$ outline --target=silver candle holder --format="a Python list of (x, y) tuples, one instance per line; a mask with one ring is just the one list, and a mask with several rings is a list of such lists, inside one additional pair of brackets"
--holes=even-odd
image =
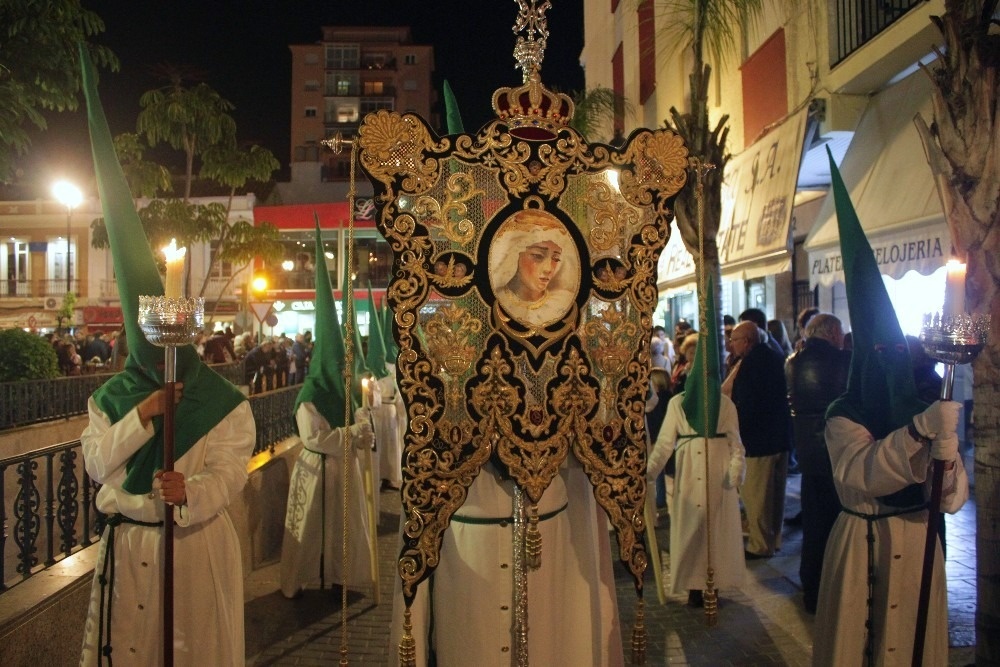
[[(174, 467), (174, 435), (176, 383), (176, 348), (193, 343), (204, 324), (204, 301), (203, 297), (187, 298), (170, 298), (163, 296), (139, 296), (139, 325), (147, 340), (154, 345), (164, 348), (165, 358), (164, 378), (163, 447), (162, 471), (172, 471)], [(163, 564), (163, 664), (167, 667), (173, 666), (174, 588), (174, 542), (173, 537), (174, 519), (173, 506), (168, 503), (164, 507)]]
[(970, 363), (976, 358), (987, 342), (990, 326), (989, 316), (982, 314), (962, 314), (945, 317), (938, 313), (925, 315), (920, 340), (923, 348), (929, 357), (945, 365), (945, 377), (942, 386), (942, 399), (950, 400), (955, 366)]

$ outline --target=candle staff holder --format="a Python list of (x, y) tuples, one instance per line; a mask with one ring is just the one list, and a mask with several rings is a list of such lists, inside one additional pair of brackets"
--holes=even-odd
[[(976, 315), (962, 314), (944, 317), (939, 314), (925, 315), (920, 339), (923, 350), (931, 359), (944, 364), (945, 371), (940, 396), (941, 400), (951, 400), (956, 366), (973, 362), (987, 342), (990, 325), (989, 316), (980, 314)], [(933, 463), (931, 496), (928, 505), (928, 521), (923, 564), (919, 592), (912, 664), (917, 666), (922, 665), (930, 590), (938, 531), (941, 517), (940, 506), (945, 462), (935, 459)]]
[[(174, 429), (176, 378), (176, 351), (178, 347), (193, 343), (204, 324), (204, 299), (200, 297), (194, 298), (171, 298), (163, 296), (139, 296), (139, 325), (148, 341), (154, 345), (164, 348), (165, 361), (164, 376), (165, 405), (163, 431), (163, 471), (172, 471), (174, 466)], [(173, 505), (167, 504), (165, 508), (164, 524), (163, 623), (163, 645), (164, 665), (173, 665), (173, 534), (174, 522)]]

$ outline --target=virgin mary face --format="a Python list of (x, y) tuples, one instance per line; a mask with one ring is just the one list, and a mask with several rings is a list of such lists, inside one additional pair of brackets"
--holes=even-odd
[(544, 241), (529, 245), (519, 254), (517, 276), (528, 300), (535, 300), (545, 294), (550, 282), (555, 276), (559, 269), (562, 258), (562, 248), (553, 241)]

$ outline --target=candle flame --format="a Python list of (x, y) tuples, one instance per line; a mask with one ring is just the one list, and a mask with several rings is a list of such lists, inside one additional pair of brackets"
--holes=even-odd
[(176, 239), (172, 237), (170, 244), (161, 249), (168, 263), (182, 261), (186, 253), (186, 247), (177, 248)]

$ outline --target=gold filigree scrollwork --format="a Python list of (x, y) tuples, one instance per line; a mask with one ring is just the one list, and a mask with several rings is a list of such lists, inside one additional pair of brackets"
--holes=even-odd
[(445, 397), (446, 404), (459, 408), (462, 404), (463, 393), (461, 385), (464, 377), (468, 374), (479, 352), (475, 337), (482, 331), (483, 323), (466, 310), (455, 303), (451, 303), (441, 308), (424, 323), (423, 329), (426, 335), (428, 356), (434, 365), (435, 371), (447, 384)]
[(449, 142), (447, 138), (435, 143), (426, 126), (417, 115), (409, 114), (402, 115), (384, 110), (380, 110), (367, 116), (358, 131), (361, 150), (361, 165), (368, 173), (386, 186), (389, 196), (393, 197), (393, 185), (402, 174), (401, 189), (411, 193), (422, 193), (432, 187), (439, 177), (439, 160), (425, 157), (427, 152), (448, 150)]
[(631, 206), (623, 203), (614, 193), (609, 183), (594, 179), (588, 185), (585, 202), (589, 209), (593, 211), (594, 217), (588, 241), (595, 254), (602, 254), (623, 242), (629, 229), (638, 228), (640, 217), (637, 210)]
[(619, 187), (622, 194), (631, 204), (642, 206), (647, 206), (652, 202), (654, 190), (661, 200), (673, 196), (684, 186), (687, 178), (688, 150), (679, 136), (667, 130), (639, 132), (627, 145), (625, 153), (621, 156), (624, 163), (631, 163), (632, 169), (622, 169), (619, 178)]
[(474, 196), (486, 194), (484, 190), (476, 187), (471, 175), (459, 172), (449, 176), (445, 184), (445, 196), (443, 204), (434, 196), (427, 195), (418, 197), (412, 208), (412, 213), (418, 222), (428, 227), (432, 234), (436, 233), (455, 243), (465, 245), (474, 240), (475, 228), (468, 216), (468, 203)]

